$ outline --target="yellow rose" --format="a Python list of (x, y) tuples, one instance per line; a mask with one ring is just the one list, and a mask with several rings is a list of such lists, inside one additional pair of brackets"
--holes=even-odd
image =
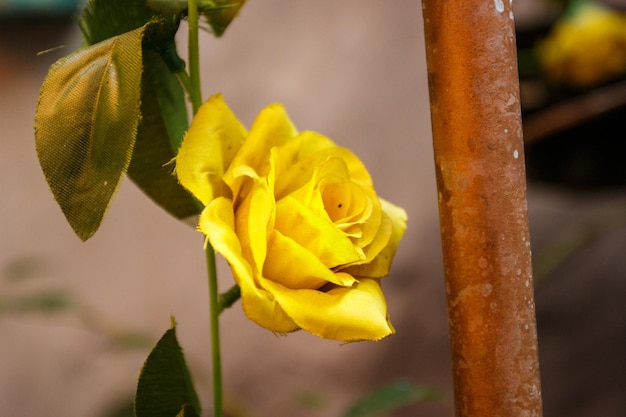
[(291, 332), (302, 328), (320, 337), (343, 341), (378, 340), (393, 333), (379, 279), (388, 274), (391, 262), (406, 227), (405, 210), (378, 198), (367, 170), (353, 153), (336, 145), (329, 139), (315, 132), (298, 133), (280, 104), (271, 105), (262, 110), (248, 133), (219, 95), (212, 97), (201, 107), (193, 121), (176, 158), (176, 170), (180, 183), (198, 198), (205, 206), (198, 225), (216, 251), (225, 257), (241, 290), (242, 306), (247, 317), (264, 327), (278, 333)]
[(539, 60), (547, 77), (553, 81), (581, 88), (589, 88), (626, 74), (626, 13), (616, 11), (593, 2), (579, 2), (574, 4), (574, 10), (557, 22), (547, 38), (538, 45), (537, 51)]

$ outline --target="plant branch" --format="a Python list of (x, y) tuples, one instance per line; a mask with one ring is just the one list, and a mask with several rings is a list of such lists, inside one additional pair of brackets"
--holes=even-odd
[(220, 343), (219, 316), (221, 310), (218, 298), (217, 278), (215, 253), (210, 244), (207, 244), (206, 251), (206, 256), (209, 279), (210, 322), (213, 374), (213, 395), (214, 417), (222, 417), (222, 386), (221, 363)]
[(218, 298), (218, 315), (224, 310), (232, 306), (241, 296), (241, 292), (239, 286), (235, 284), (228, 290), (224, 293), (220, 294)]
[(189, 71), (190, 97), (194, 114), (196, 113), (201, 105), (202, 100), (200, 74), (199, 55), (199, 15), (197, 1), (195, 0), (188, 0), (188, 55)]
[[(221, 363), (219, 318), (220, 306), (218, 300), (217, 274), (215, 252), (211, 245), (207, 242), (205, 250), (208, 273), (211, 345), (212, 355), (213, 385), (213, 403), (214, 417), (222, 417), (223, 413), (222, 398), (222, 384)], [(189, 79), (182, 78), (183, 87), (188, 81), (188, 90), (192, 104), (193, 114), (196, 114), (202, 103), (202, 97), (200, 77), (199, 50), (199, 17), (197, 0), (188, 0), (188, 18), (189, 34), (188, 45)]]

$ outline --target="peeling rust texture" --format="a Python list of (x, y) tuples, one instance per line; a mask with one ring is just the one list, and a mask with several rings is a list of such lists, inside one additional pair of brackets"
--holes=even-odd
[(542, 413), (526, 195), (524, 157), (513, 15), (511, 0), (423, 0), (423, 9), (435, 158), (444, 262), (455, 395), (456, 415), (462, 417), (540, 417)]

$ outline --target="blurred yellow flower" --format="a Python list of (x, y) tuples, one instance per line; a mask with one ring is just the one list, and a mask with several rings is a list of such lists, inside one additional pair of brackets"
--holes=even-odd
[(298, 132), (281, 105), (273, 104), (262, 110), (248, 133), (228, 107), (220, 95), (215, 95), (203, 105), (194, 119), (177, 156), (176, 171), (180, 182), (205, 205), (198, 226), (216, 250), (225, 257), (241, 290), (243, 308), (249, 319), (274, 332), (283, 333), (303, 329), (323, 338), (345, 341), (378, 340), (395, 332), (388, 318), (386, 302), (380, 287), (380, 278), (387, 275), (398, 244), (406, 228), (406, 214), (404, 210), (378, 197), (366, 168), (352, 152), (336, 145), (329, 139), (315, 132)]
[(538, 45), (537, 51), (539, 60), (548, 79), (560, 83), (581, 88), (588, 88), (617, 77), (626, 74), (626, 13), (616, 11), (592, 2), (578, 2), (572, 12), (556, 23), (548, 37)]

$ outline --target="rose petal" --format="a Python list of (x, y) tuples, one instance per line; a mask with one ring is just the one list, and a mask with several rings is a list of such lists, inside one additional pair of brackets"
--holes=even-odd
[(270, 281), (266, 282), (266, 287), (274, 296), (284, 311), (294, 320), (297, 325), (313, 334), (324, 338), (343, 341), (378, 340), (395, 332), (388, 318), (386, 303), (378, 280), (372, 279), (361, 279), (350, 288), (340, 287), (334, 288), (327, 292), (312, 290), (292, 290)]
[[(340, 158), (347, 166), (350, 179), (363, 186), (372, 187), (372, 180), (362, 162), (349, 149), (334, 146), (331, 140), (314, 132), (303, 132), (294, 139), (303, 150), (299, 154), (295, 144), (290, 142), (278, 148), (277, 169), (276, 195), (278, 199), (293, 192), (303, 186), (311, 179), (314, 169), (322, 163), (332, 157)], [(316, 147), (316, 141), (321, 141)]]
[[(329, 212), (327, 205), (341, 205), (341, 201), (350, 200), (350, 196), (345, 194), (346, 188), (338, 189), (338, 196), (324, 196), (323, 191), (327, 182), (350, 184), (349, 174), (345, 163), (340, 159), (334, 157), (330, 157), (321, 163), (313, 170), (312, 178), (305, 184), (297, 190), (288, 196), (295, 199), (304, 206), (311, 210), (313, 214), (334, 223), (336, 219), (332, 217), (333, 211)], [(328, 202), (324, 197), (328, 197)], [(336, 208), (332, 206), (331, 210)]]
[[(330, 139), (318, 133), (309, 131), (306, 131), (299, 134), (291, 140), (276, 148), (277, 152), (276, 165), (277, 171), (277, 175), (280, 179), (284, 173), (300, 161), (306, 159), (311, 155), (322, 150), (331, 148), (336, 149), (337, 147)], [(302, 166), (303, 171), (293, 179), (301, 179), (303, 184), (308, 181), (313, 170), (314, 166)]]
[(180, 183), (206, 206), (214, 198), (220, 196), (228, 196), (229, 192), (222, 180), (223, 173), (244, 141), (246, 134), (246, 130), (223, 100), (222, 96), (218, 94), (213, 96), (200, 107), (186, 135), (176, 158), (176, 166), (175, 170)]
[(323, 264), (330, 268), (362, 259), (366, 257), (361, 249), (355, 246), (350, 239), (343, 234), (328, 218), (318, 216), (310, 209), (291, 197), (287, 197), (276, 203), (276, 213), (275, 228), (301, 245), (317, 256)]
[(315, 167), (310, 181), (289, 195), (310, 209), (319, 217), (326, 218), (333, 222), (346, 236), (352, 238), (353, 245), (362, 248), (372, 243), (380, 226), (381, 218), (381, 211), (380, 204), (374, 190), (371, 186), (353, 181), (350, 176), (349, 169), (345, 161), (333, 155), (322, 161)]
[(356, 281), (353, 277), (344, 273), (335, 273), (322, 263), (319, 258), (293, 240), (274, 229), (269, 242), (267, 256), (263, 270), (263, 276), (288, 288), (295, 289), (317, 289), (330, 282), (342, 286), (351, 286)]
[[(389, 243), (392, 233), (392, 221), (384, 212), (382, 220), (375, 238), (369, 245), (364, 248), (364, 251), (366, 258), (341, 267), (338, 269), (345, 271), (352, 271), (351, 266), (370, 264), (383, 250)], [(357, 276), (366, 276), (372, 278), (379, 278), (385, 275), (360, 274)], [(358, 272), (362, 273), (364, 271), (360, 270)], [(370, 265), (368, 268), (372, 268)]]
[(302, 147), (305, 149), (317, 149), (306, 156), (306, 159), (312, 158), (317, 162), (313, 167), (332, 156), (336, 157), (344, 161), (348, 168), (350, 178), (358, 183), (363, 184), (372, 185), (372, 181), (368, 171), (361, 161), (353, 152), (346, 148), (336, 146), (332, 147), (319, 147), (314, 143), (320, 140), (320, 134), (313, 132), (301, 132), (302, 140)]
[[(375, 191), (370, 187), (365, 187), (352, 181), (340, 183), (331, 179), (321, 180), (319, 185), (326, 212), (334, 222), (346, 235), (351, 237), (354, 244), (362, 248), (372, 243), (381, 225), (381, 209)], [(336, 218), (343, 214), (344, 218)], [(348, 207), (345, 211), (343, 206)]]
[(241, 289), (242, 306), (247, 317), (261, 326), (278, 333), (285, 333), (293, 331), (299, 328), (290, 317), (286, 315), (284, 311), (276, 301), (272, 295), (263, 289), (256, 286), (251, 266), (243, 256), (239, 239), (235, 232), (234, 225), (234, 218), (231, 200), (221, 197), (211, 201), (201, 214), (199, 224), (199, 228), (207, 237), (214, 249), (226, 259), (231, 267), (235, 279)]
[(389, 271), (399, 243), (406, 229), (407, 217), (405, 210), (383, 199), (380, 199), (381, 205), (386, 217), (391, 221), (391, 235), (388, 240), (388, 243), (372, 261), (366, 264), (350, 266), (342, 270), (356, 277), (369, 277), (376, 278), (383, 277), (389, 274)]
[(360, 223), (359, 220), (368, 218), (371, 213), (371, 205), (368, 198), (363, 192), (361, 187), (348, 179), (340, 178), (328, 178), (320, 181), (319, 189), (324, 205), (325, 210), (328, 214), (332, 221), (340, 227)]
[(252, 263), (253, 271), (256, 277), (260, 275), (265, 261), (267, 249), (268, 235), (273, 225), (275, 209), (275, 204), (273, 194), (266, 178), (257, 178), (249, 178), (251, 184), (249, 192), (236, 211), (235, 218), (235, 229), (241, 245), (243, 249), (243, 255)]
[(265, 107), (258, 116), (250, 130), (249, 134), (238, 153), (232, 161), (231, 165), (224, 175), (224, 181), (229, 185), (235, 196), (239, 193), (241, 186), (241, 179), (237, 177), (236, 173), (240, 166), (244, 166), (252, 168), (259, 176), (266, 176), (269, 169), (270, 150), (274, 147), (285, 143), (297, 135), (297, 131), (288, 116), (283, 106), (279, 104), (275, 104)]

